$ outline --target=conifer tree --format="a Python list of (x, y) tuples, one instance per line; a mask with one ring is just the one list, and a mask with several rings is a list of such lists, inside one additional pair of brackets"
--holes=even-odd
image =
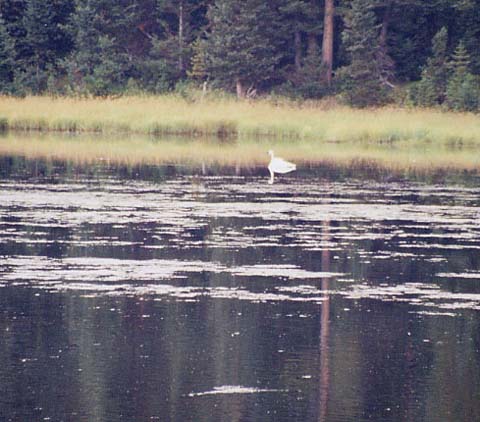
[[(26, 32), (24, 27), (23, 18), (25, 12), (27, 0), (4, 0), (0, 2), (0, 13), (4, 22), (6, 31), (10, 36), (13, 42), (15, 66), (15, 73), (22, 71), (23, 58), (30, 56), (30, 52), (26, 49), (24, 40)], [(18, 93), (16, 87), (13, 85), (13, 92)]]
[(164, 52), (165, 59), (171, 62), (173, 66), (177, 67), (179, 73), (184, 75), (191, 55), (191, 48), (195, 38), (195, 30), (199, 30), (194, 26), (194, 15), (199, 9), (203, 7), (203, 3), (198, 0), (157, 0), (157, 7), (161, 32), (158, 41), (162, 43)]
[(181, 73), (178, 64), (175, 60), (170, 60), (174, 53), (168, 50), (164, 41), (154, 36), (151, 41), (151, 47), (147, 56), (138, 66), (140, 73), (140, 81), (142, 89), (156, 93), (163, 93), (172, 90), (181, 77)]
[[(266, 91), (277, 85), (288, 94), (304, 97), (319, 97), (331, 91), (327, 87), (333, 66), (348, 65), (335, 72), (334, 85), (341, 87), (347, 100), (356, 105), (380, 104), (383, 100), (391, 81), (411, 82), (421, 78), (411, 91), (414, 104), (458, 107), (452, 98), (461, 98), (460, 92), (475, 92), (475, 75), (480, 75), (480, 0), (208, 0), (0, 0), (0, 14), (4, 21), (0, 42), (2, 91), (13, 74), (12, 93), (42, 92), (51, 87), (60, 93), (70, 85), (77, 91), (101, 95), (117, 93), (139, 86), (146, 90), (158, 92), (174, 88), (180, 79), (195, 78), (225, 88), (237, 91), (242, 97), (251, 86)], [(469, 68), (462, 81), (457, 58), (453, 67), (447, 65), (446, 30), (438, 34), (432, 47), (432, 38), (442, 26), (449, 27), (449, 45), (457, 45), (460, 39), (470, 56)]]
[(328, 86), (330, 86), (332, 82), (333, 66), (334, 30), (334, 26), (335, 4), (334, 0), (325, 0), (324, 15), (324, 22), (322, 46), (322, 58), (321, 62), (323, 77)]
[[(27, 0), (25, 13), (23, 17), (24, 27), (26, 30), (26, 34), (27, 42), (34, 56), (35, 56), (34, 61), (47, 60), (46, 56), (50, 54), (50, 32), (54, 27), (53, 23), (54, 11), (51, 3), (39, 0)], [(42, 55), (42, 49), (43, 51), (43, 58)]]
[(452, 71), (452, 75), (447, 83), (446, 94), (446, 104), (448, 108), (459, 111), (462, 110), (473, 111), (479, 108), (480, 92), (479, 79), (469, 72), (469, 68), (471, 60), (470, 56), (465, 47), (463, 41), (460, 41), (452, 56), (452, 59), (449, 64)]
[(449, 64), (450, 68), (454, 71), (455, 74), (464, 75), (469, 71), (471, 60), (470, 55), (466, 49), (463, 41), (460, 41), (457, 46), (453, 54), (452, 53), (452, 58)]
[(315, 23), (316, 12), (312, 11), (311, 4), (304, 0), (281, 0), (279, 7), (280, 16), (283, 35), (287, 41), (286, 45), (290, 45), (289, 49), (291, 49), (293, 53), (288, 59), (290, 62), (293, 58), (294, 72), (301, 72), (304, 59), (304, 50), (302, 40), (309, 33), (318, 32), (318, 19)]
[(75, 50), (65, 63), (73, 89), (80, 92), (85, 92), (97, 95), (106, 95), (124, 89), (129, 77), (133, 74), (134, 62), (128, 49), (130, 36), (134, 31), (133, 19), (135, 12), (135, 2), (127, 0), (120, 1), (102, 0), (77, 0), (75, 12), (69, 25), (75, 41)]
[(197, 38), (194, 42), (192, 47), (193, 53), (191, 60), (191, 69), (188, 73), (189, 77), (195, 80), (201, 81), (205, 81), (207, 76), (206, 63), (205, 42), (201, 38)]
[(71, 48), (72, 44), (68, 35), (62, 26), (68, 18), (71, 11), (71, 8), (66, 0), (60, 0), (56, 2), (48, 2), (41, 0), (25, 0), (21, 18), (17, 23), (17, 27), (22, 29), (22, 34), (15, 46), (15, 50), (17, 50), (15, 83), (18, 89), (38, 93), (46, 89), (48, 77), (54, 75), (57, 61), (63, 57)]
[(351, 5), (345, 17), (345, 23), (346, 27), (342, 35), (344, 44), (351, 63), (338, 72), (342, 92), (350, 104), (361, 107), (380, 104), (386, 100), (386, 90), (382, 81), (380, 65), (378, 61), (379, 54), (379, 29), (373, 9), (372, 0), (352, 0)]
[(211, 27), (205, 42), (205, 61), (208, 75), (221, 86), (228, 88), (235, 86), (238, 97), (245, 97), (248, 87), (254, 87), (273, 76), (275, 67), (279, 61), (280, 55), (276, 47), (277, 42), (276, 33), (278, 21), (278, 16), (275, 10), (269, 7), (269, 3), (259, 0), (216, 0), (214, 5), (209, 9), (208, 15)]
[[(333, 60), (333, 20), (333, 10), (328, 6), (328, 18), (322, 20), (320, 3), (309, 0), (282, 0), (280, 9), (282, 21), (281, 28), (285, 38), (284, 43), (287, 47), (286, 52), (282, 60), (291, 63), (292, 59), (291, 49), (293, 52), (293, 72), (290, 65), (285, 66), (285, 75), (288, 81), (286, 88), (303, 98), (317, 98), (327, 93), (330, 83)], [(322, 49), (318, 44), (318, 37), (324, 26), (325, 21), (329, 23), (329, 30), (322, 43)], [(325, 4), (331, 6), (332, 2)], [(293, 40), (293, 50), (291, 46)], [(306, 52), (304, 47), (306, 43)]]
[(425, 67), (422, 72), (422, 77), (411, 93), (411, 97), (415, 104), (426, 106), (434, 106), (444, 103), (447, 84), (450, 74), (447, 57), (447, 48), (448, 34), (447, 30), (444, 26), (434, 37), (432, 41), (432, 56), (428, 59)]
[(0, 14), (0, 93), (4, 93), (9, 92), (11, 88), (11, 84), (13, 80), (15, 62), (14, 53), (14, 43), (12, 38), (8, 32), (5, 23), (3, 19)]

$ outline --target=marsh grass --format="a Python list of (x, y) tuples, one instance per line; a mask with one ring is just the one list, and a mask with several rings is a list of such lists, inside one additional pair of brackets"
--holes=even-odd
[(480, 165), (480, 157), (472, 147), (454, 147), (447, 145), (433, 145), (427, 142), (418, 143), (413, 146), (407, 141), (400, 141), (393, 144), (387, 143), (333, 142), (263, 140), (252, 139), (219, 141), (211, 138), (173, 138), (157, 139), (138, 136), (112, 137), (87, 135), (29, 134), (11, 133), (0, 139), (0, 156), (21, 156), (30, 159), (44, 159), (69, 161), (81, 164), (103, 163), (122, 164), (132, 166), (145, 164), (186, 166), (191, 168), (226, 167), (255, 172), (265, 170), (269, 159), (267, 151), (273, 148), (277, 154), (298, 164), (298, 172), (308, 172), (310, 167), (323, 166), (327, 168), (366, 169), (401, 174), (410, 172), (425, 173), (450, 170), (476, 172)]
[(28, 131), (55, 131), (75, 133), (90, 132), (120, 135), (136, 133), (160, 137), (170, 135), (231, 137), (239, 139), (263, 138), (297, 140), (347, 142), (383, 142), (416, 141), (449, 144), (480, 144), (480, 116), (467, 113), (446, 113), (434, 110), (384, 108), (380, 109), (356, 110), (337, 106), (330, 108), (314, 103), (297, 104), (290, 102), (255, 101), (215, 100), (190, 102), (180, 97), (170, 96), (154, 97), (138, 97), (90, 99), (31, 97), (20, 99), (0, 96), (0, 129)]

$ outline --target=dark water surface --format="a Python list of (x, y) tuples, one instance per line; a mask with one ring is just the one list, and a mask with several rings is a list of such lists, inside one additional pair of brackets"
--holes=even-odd
[(16, 167), (2, 158), (0, 188), (0, 421), (453, 421), (480, 421), (480, 188), (458, 184), (452, 185), (402, 181), (332, 180), (306, 172), (280, 177), (275, 185), (267, 185), (267, 174), (194, 176), (165, 169), (156, 174), (152, 169), (72, 168), (32, 161)]

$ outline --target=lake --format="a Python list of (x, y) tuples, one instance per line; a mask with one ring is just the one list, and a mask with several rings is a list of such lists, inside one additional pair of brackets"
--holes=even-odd
[(416, 180), (383, 174), (368, 177), (312, 166), (278, 178), (269, 186), (267, 169), (192, 169), (182, 165), (116, 164), (106, 161), (82, 164), (59, 160), (3, 155), (0, 159), (0, 419), (7, 421), (308, 421), (480, 421), (480, 184), (476, 176)]

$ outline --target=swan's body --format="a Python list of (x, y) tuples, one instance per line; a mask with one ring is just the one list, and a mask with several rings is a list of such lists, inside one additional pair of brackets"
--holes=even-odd
[(285, 160), (281, 158), (274, 156), (274, 152), (271, 150), (268, 152), (271, 158), (270, 162), (268, 166), (268, 169), (270, 173), (270, 177), (269, 184), (273, 184), (274, 180), (274, 174), (277, 173), (284, 174), (296, 170), (296, 165)]

